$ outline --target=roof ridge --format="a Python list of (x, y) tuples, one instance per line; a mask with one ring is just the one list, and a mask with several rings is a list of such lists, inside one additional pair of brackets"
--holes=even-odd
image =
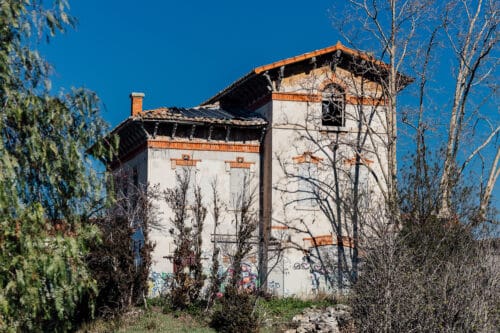
[(244, 84), (248, 81), (253, 79), (257, 76), (264, 74), (267, 71), (291, 64), (299, 62), (319, 56), (322, 56), (333, 52), (340, 51), (346, 54), (372, 63), (386, 70), (390, 67), (388, 64), (375, 58), (372, 53), (356, 50), (343, 45), (339, 40), (335, 45), (312, 51), (264, 65), (257, 67), (252, 70), (247, 74), (234, 81), (228, 86), (200, 104), (203, 105), (216, 103), (223, 96), (234, 89)]
[(352, 55), (357, 56), (365, 60), (372, 61), (376, 64), (384, 67), (388, 65), (382, 61), (376, 59), (370, 54), (366, 52), (356, 50), (343, 45), (340, 41), (336, 41), (338, 42), (334, 45), (312, 51), (299, 55), (277, 61), (270, 64), (264, 65), (257, 67), (253, 70), (255, 74), (259, 74), (268, 70), (283, 66), (292, 63), (309, 59), (318, 56), (339, 50)]

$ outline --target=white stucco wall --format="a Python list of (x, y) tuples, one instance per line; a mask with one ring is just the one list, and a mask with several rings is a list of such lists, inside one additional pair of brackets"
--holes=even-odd
[[(259, 166), (259, 153), (252, 153), (217, 151), (205, 151), (149, 148), (148, 153), (148, 180), (151, 185), (159, 184), (161, 190), (165, 190), (176, 186), (176, 171), (179, 167), (173, 167), (171, 159), (180, 159), (183, 154), (189, 154), (191, 159), (198, 160), (196, 167), (189, 167), (195, 178), (195, 183), (200, 186), (203, 197), (203, 201), (208, 210), (204, 226), (203, 239), (204, 264), (207, 273), (210, 265), (213, 245), (211, 236), (214, 231), (214, 221), (212, 211), (212, 183), (216, 181), (219, 194), (225, 205), (217, 233), (230, 234), (235, 234), (235, 211), (231, 209), (230, 182), (230, 166), (228, 161), (235, 161), (237, 157), (242, 157), (244, 161), (252, 163), (249, 170), (250, 178), (250, 189), (255, 189), (255, 212), (258, 218), (258, 209), (259, 195), (258, 188)], [(153, 253), (153, 263), (152, 270), (156, 272), (173, 273), (173, 264), (171, 260), (166, 258), (173, 255), (175, 246), (168, 231), (172, 226), (170, 219), (172, 215), (169, 205), (160, 199), (157, 203), (158, 210), (161, 214), (161, 223), (164, 230), (155, 230), (150, 233), (151, 239), (157, 244)], [(221, 254), (221, 260), (224, 255), (224, 249)], [(256, 256), (254, 261), (256, 265)]]
[[(297, 180), (298, 166), (294, 158), (308, 152), (322, 160), (318, 165), (317, 180), (323, 183), (322, 188), (330, 193), (335, 189), (335, 185), (339, 183), (341, 196), (352, 195), (352, 178), (354, 166), (346, 161), (356, 157), (356, 149), (361, 148), (363, 158), (372, 173), (368, 175), (369, 192), (363, 194), (363, 198), (374, 205), (381, 200), (381, 193), (385, 190), (384, 179), (387, 168), (387, 154), (385, 141), (385, 107), (381, 106), (347, 104), (345, 110), (346, 122), (343, 128), (333, 128), (322, 126), (321, 121), (322, 115), (321, 102), (303, 101), (272, 100), (272, 133), (273, 155), (272, 167), (273, 177), (273, 208), (272, 217), (274, 229), (272, 233), (286, 233), (290, 236), (289, 249), (269, 277), (269, 288), (277, 294), (308, 296), (326, 287), (324, 270), (319, 263), (307, 262), (305, 253), (297, 247), (307, 250), (311, 248), (311, 242), (308, 238), (333, 234), (334, 243), (336, 235), (332, 221), (317, 205), (302, 205), (295, 201), (299, 197), (296, 193), (299, 185)], [(288, 78), (283, 82), (280, 91), (304, 94), (313, 94), (318, 92), (318, 86), (341, 80), (346, 85), (352, 78), (341, 69), (335, 75), (323, 69), (319, 69), (308, 75), (303, 74)], [(341, 219), (343, 227), (342, 235), (352, 237), (352, 229), (348, 215), (344, 212)], [(377, 85), (366, 84), (365, 96), (376, 97), (380, 96)], [(322, 253), (336, 254), (337, 245), (326, 245), (318, 248)], [(355, 94), (358, 88), (351, 89), (347, 86), (346, 93)], [(333, 176), (333, 167), (337, 169), (338, 177), (336, 182)], [(334, 161), (332, 148), (335, 143), (337, 157)], [(329, 197), (329, 202), (334, 203), (333, 197)], [(353, 250), (344, 248), (347, 253)], [(364, 125), (360, 127), (360, 119)], [(282, 229), (288, 226), (288, 231)]]

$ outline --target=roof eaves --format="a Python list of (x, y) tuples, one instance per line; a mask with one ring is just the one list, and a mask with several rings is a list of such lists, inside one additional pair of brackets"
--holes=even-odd
[(244, 76), (239, 79), (235, 81), (230, 85), (224, 89), (220, 91), (215, 95), (209, 99), (201, 103), (200, 106), (203, 106), (215, 103), (217, 101), (223, 96), (230, 92), (230, 91), (244, 83), (256, 75), (256, 74), (255, 70), (252, 70)]
[(181, 122), (190, 123), (194, 123), (219, 124), (230, 124), (240, 126), (263, 126), (268, 123), (263, 119), (258, 118), (246, 119), (221, 119), (206, 117), (188, 117), (180, 115), (174, 115), (167, 117), (145, 117), (141, 119), (136, 119), (138, 120), (156, 122), (176, 122), (183, 123)]
[(326, 54), (334, 52), (339, 50), (347, 54), (360, 58), (364, 60), (369, 61), (381, 67), (388, 68), (389, 65), (379, 60), (377, 60), (372, 56), (364, 52), (354, 50), (345, 46), (339, 41), (338, 41), (336, 45), (317, 50), (282, 60), (266, 65), (255, 68), (254, 71), (257, 74), (283, 66), (294, 63), (302, 61)]
[(116, 127), (109, 132), (111, 134), (116, 133), (120, 130), (127, 125), (127, 123), (134, 120), (134, 117), (130, 116), (128, 117), (117, 125)]
[(200, 104), (201, 106), (215, 103), (227, 94), (250, 79), (264, 72), (294, 63), (302, 61), (326, 54), (334, 52), (339, 50), (352, 56), (357, 57), (370, 62), (385, 69), (386, 69), (390, 66), (382, 61), (376, 59), (372, 56), (364, 52), (358, 51), (345, 46), (339, 41), (335, 45), (296, 56), (275, 62), (270, 64), (257, 67), (246, 75), (232, 83), (232, 84), (219, 92), (209, 99)]

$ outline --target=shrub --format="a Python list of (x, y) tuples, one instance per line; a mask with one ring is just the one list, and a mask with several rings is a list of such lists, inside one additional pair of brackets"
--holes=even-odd
[(357, 327), (360, 332), (384, 331), (389, 332), (491, 332), (498, 324), (498, 310), (500, 296), (498, 291), (499, 271), (495, 269), (490, 246), (474, 239), (471, 230), (457, 222), (451, 222), (433, 217), (423, 221), (406, 221), (405, 226), (398, 235), (386, 235), (374, 246), (367, 253), (358, 282), (355, 286), (352, 301)]
[(87, 264), (98, 285), (98, 294), (96, 300), (97, 315), (108, 317), (117, 315), (129, 307), (140, 303), (144, 300), (150, 263), (150, 253), (153, 247), (148, 241), (141, 247), (141, 263), (137, 266), (135, 250), (132, 245), (132, 238), (133, 230), (129, 226), (127, 219), (115, 217), (96, 221), (101, 230), (103, 239), (102, 244), (93, 244), (91, 252), (87, 257)]
[(255, 296), (247, 293), (238, 291), (236, 287), (232, 286), (227, 286), (225, 290), (225, 295), (219, 301), (219, 303), (214, 311), (210, 324), (210, 326), (219, 332), (225, 332), (230, 333), (234, 332), (249, 333), (258, 331), (258, 317), (254, 311), (255, 300)]

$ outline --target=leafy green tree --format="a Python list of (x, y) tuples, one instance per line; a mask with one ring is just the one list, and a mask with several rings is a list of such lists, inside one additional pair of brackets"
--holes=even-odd
[(99, 143), (107, 130), (98, 113), (98, 100), (94, 94), (81, 89), (57, 96), (50, 93), (50, 67), (36, 51), (36, 44), (44, 38), (48, 39), (75, 22), (67, 13), (68, 3), (63, 0), (46, 1), (36, 0), (0, 0), (0, 167), (2, 171), (0, 175), (0, 331), (68, 331), (74, 324), (78, 305), (85, 301), (91, 308), (96, 286), (85, 265), (84, 259), (90, 244), (98, 239), (97, 229), (87, 222), (90, 217), (102, 204), (101, 180), (96, 172), (91, 171), (93, 161), (87, 149), (97, 143), (93, 152), (97, 157), (106, 151)]

